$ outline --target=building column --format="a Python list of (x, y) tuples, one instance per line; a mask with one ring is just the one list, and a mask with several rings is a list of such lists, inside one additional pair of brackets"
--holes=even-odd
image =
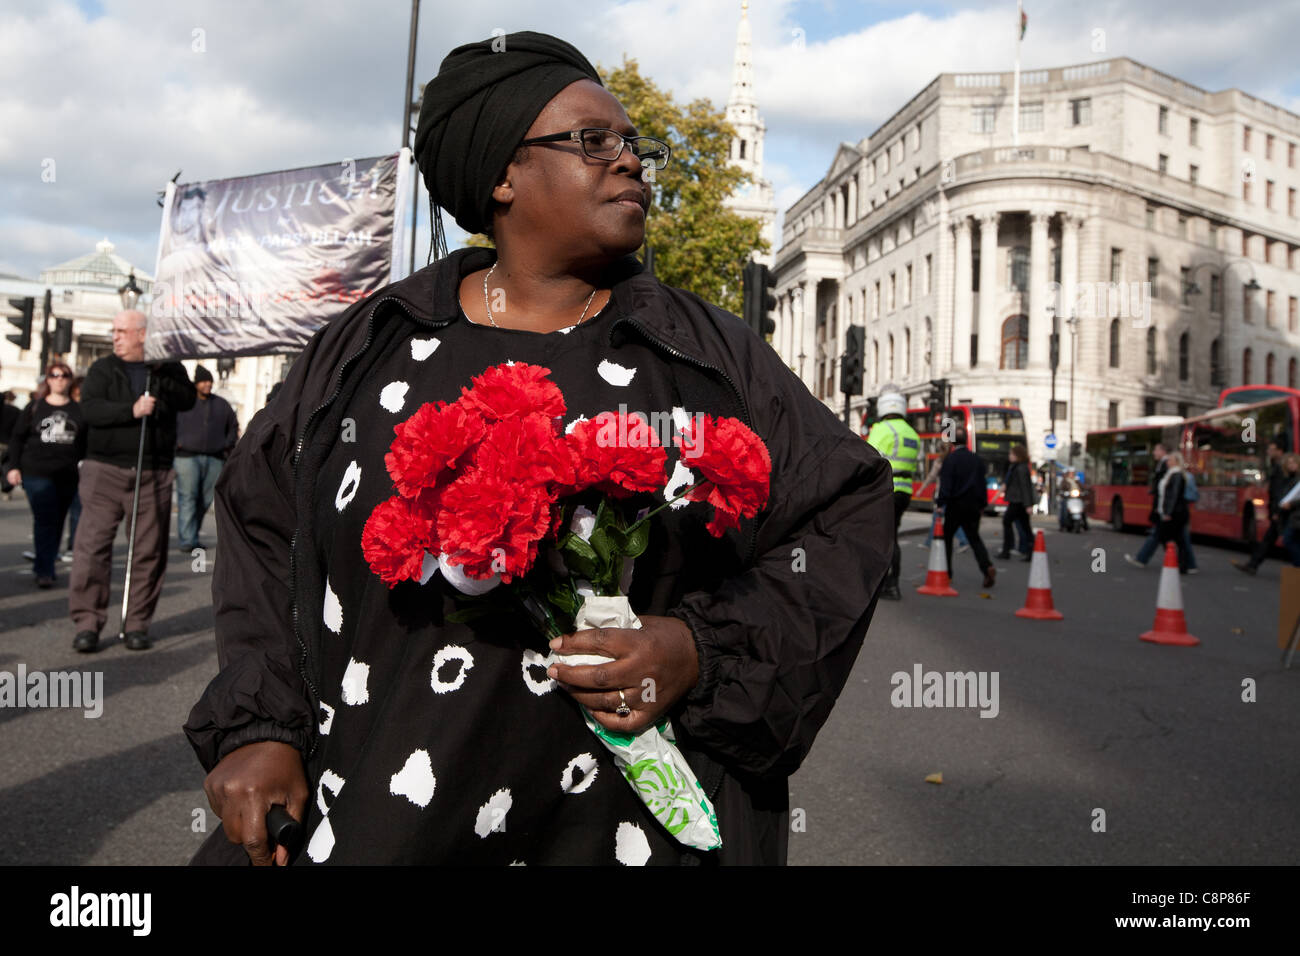
[(799, 286), (801, 293), (798, 303), (798, 337), (800, 352), (796, 353), (796, 363), (798, 363), (797, 355), (801, 353), (805, 356), (800, 374), (806, 386), (816, 378), (816, 368), (817, 364), (815, 338), (816, 318), (815, 314), (816, 306), (815, 298), (816, 280), (804, 280)]
[(858, 218), (857, 174), (856, 173), (848, 180), (848, 201), (849, 213), (847, 219), (847, 225), (851, 226), (855, 224)]
[(1031, 213), (1031, 231), (1028, 317), (1029, 321), (1028, 359), (1030, 368), (1045, 368), (1049, 366), (1049, 339), (1053, 323), (1047, 307), (1055, 304), (1048, 295), (1048, 270), (1049, 262), (1048, 231), (1051, 213), (1034, 209)]
[(972, 270), (971, 224), (968, 217), (962, 216), (951, 225), (955, 236), (955, 246), (953, 320), (951, 368), (963, 370), (970, 368), (970, 337), (972, 333)]
[(1079, 265), (1079, 237), (1084, 221), (1081, 217), (1066, 213), (1062, 218), (1061, 269), (1061, 296), (1057, 307), (1066, 319), (1077, 312)]
[(998, 298), (997, 267), (997, 258), (999, 213), (993, 212), (979, 215), (981, 256), (978, 328), (978, 365), (986, 370), (999, 368), (1000, 334), (996, 303)]

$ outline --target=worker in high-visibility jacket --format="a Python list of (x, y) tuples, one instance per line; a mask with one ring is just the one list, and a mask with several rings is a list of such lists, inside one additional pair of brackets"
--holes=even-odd
[(898, 531), (902, 516), (911, 501), (914, 480), (921, 460), (921, 443), (918, 435), (906, 419), (906, 400), (896, 386), (885, 385), (877, 401), (877, 410), (881, 417), (871, 428), (867, 440), (890, 464), (893, 472), (893, 491), (895, 518), (895, 539), (893, 559), (890, 572), (882, 588), (881, 596), (893, 600), (901, 599), (899, 584), (901, 564), (901, 553), (898, 543)]

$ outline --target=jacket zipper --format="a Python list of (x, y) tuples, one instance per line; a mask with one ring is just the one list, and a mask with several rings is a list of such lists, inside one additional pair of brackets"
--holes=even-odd
[[(630, 325), (645, 339), (670, 355), (713, 373), (722, 378), (731, 389), (741, 411), (743, 421), (746, 426), (754, 430), (747, 405), (739, 389), (725, 371), (702, 360), (686, 354), (651, 333), (644, 325), (633, 319), (624, 317), (620, 319), (614, 324), (614, 328), (622, 324)], [(752, 562), (756, 548), (757, 520), (751, 523), (744, 563), (747, 567)]]
[[(308, 433), (317, 416), (332, 404), (341, 394), (346, 373), (350, 366), (366, 352), (373, 342), (375, 327), (375, 317), (380, 307), (387, 302), (395, 302), (407, 317), (420, 324), (428, 324), (414, 317), (399, 298), (389, 296), (376, 301), (368, 316), (366, 336), (360, 348), (344, 362), (340, 369), (338, 383), (333, 393), (310, 414), (299, 435), (292, 460), (293, 480), (296, 498), (298, 482), (298, 465)], [(319, 711), (320, 693), (309, 675), (307, 666), (308, 650), (301, 632), (297, 586), (296, 562), (297, 545), (300, 525), (296, 524), (290, 547), (290, 586), (294, 635), (300, 650), (299, 673), (311, 693)], [(311, 746), (307, 756), (308, 761), (314, 754), (319, 741), (319, 734), (313, 733)], [(442, 321), (437, 326), (445, 325), (448, 321)]]

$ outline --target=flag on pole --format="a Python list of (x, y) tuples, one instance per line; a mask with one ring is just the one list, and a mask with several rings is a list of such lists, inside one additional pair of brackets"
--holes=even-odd
[(1027, 15), (1023, 10), (1022, 6), (1018, 1), (1019, 19), (1019, 39), (1023, 40), (1027, 27)]

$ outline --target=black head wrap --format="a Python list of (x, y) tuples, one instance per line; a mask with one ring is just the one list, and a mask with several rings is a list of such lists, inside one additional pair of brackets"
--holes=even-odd
[[(432, 202), (448, 210), (462, 230), (479, 234), (490, 224), (491, 192), (511, 160), (518, 145), (544, 106), (566, 86), (583, 78), (601, 82), (597, 71), (575, 47), (553, 36), (526, 31), (491, 38), (457, 47), (443, 60), (437, 76), (425, 86), (415, 141), (415, 155)], [(446, 253), (440, 215), (432, 215), (439, 259)]]

